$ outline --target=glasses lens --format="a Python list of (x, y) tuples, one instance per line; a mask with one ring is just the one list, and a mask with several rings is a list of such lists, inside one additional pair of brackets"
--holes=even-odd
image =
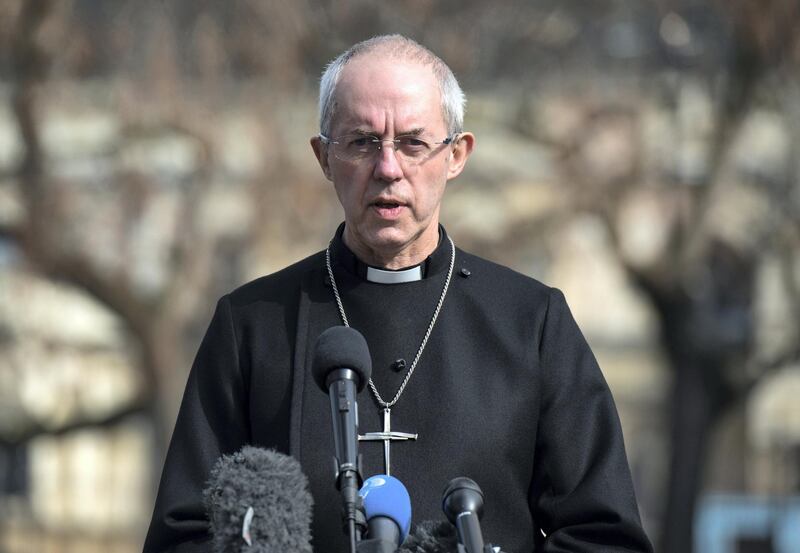
[(400, 136), (395, 139), (395, 149), (400, 155), (411, 161), (418, 161), (427, 157), (430, 153), (431, 148), (429, 140), (415, 136)]
[(340, 136), (333, 142), (334, 154), (338, 159), (345, 161), (358, 161), (369, 157), (378, 150), (380, 143), (376, 137), (354, 134)]

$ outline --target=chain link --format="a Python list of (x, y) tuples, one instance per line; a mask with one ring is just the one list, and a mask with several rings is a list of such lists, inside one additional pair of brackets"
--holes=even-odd
[[(437, 320), (449, 287), (454, 267), (455, 259), (455, 247), (452, 239), (448, 236), (451, 247), (451, 258), (448, 272), (443, 289), (432, 317), (426, 332), (408, 372), (394, 397), (390, 402), (386, 402), (381, 396), (371, 378), (368, 383), (371, 390), (377, 401), (383, 408), (387, 409), (396, 404), (409, 381), (425, 348)], [(326, 267), (340, 315), (344, 326), (350, 327), (333, 273), (330, 257), (330, 243), (326, 249)]]

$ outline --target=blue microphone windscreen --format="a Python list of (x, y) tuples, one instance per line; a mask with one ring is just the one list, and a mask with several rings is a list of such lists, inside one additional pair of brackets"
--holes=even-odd
[(384, 475), (376, 475), (367, 479), (359, 492), (363, 499), (367, 521), (376, 516), (384, 516), (390, 518), (396, 522), (401, 531), (401, 544), (409, 533), (411, 521), (411, 506), (409, 494), (404, 485), (395, 477)]

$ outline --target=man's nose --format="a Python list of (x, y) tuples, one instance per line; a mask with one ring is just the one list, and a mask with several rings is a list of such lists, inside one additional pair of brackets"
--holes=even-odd
[(402, 168), (396, 150), (396, 144), (391, 140), (382, 140), (377, 153), (377, 158), (375, 163), (374, 174), (375, 178), (382, 180), (393, 181), (402, 178), (403, 174)]

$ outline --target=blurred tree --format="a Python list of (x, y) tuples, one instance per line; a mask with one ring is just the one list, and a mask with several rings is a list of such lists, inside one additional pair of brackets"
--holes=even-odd
[[(298, 216), (293, 232), (302, 234), (328, 222), (324, 216), (313, 221), (302, 217), (307, 208), (295, 202), (277, 203), (280, 183), (291, 178), (285, 173), (289, 155), (269, 113), (252, 125), (258, 144), (245, 146), (265, 152), (251, 176), (233, 176), (253, 213), (244, 219), (209, 224), (210, 210), (218, 210), (219, 190), (232, 171), (222, 153), (221, 117), (213, 112), (215, 104), (225, 105), (230, 82), (229, 74), (245, 59), (256, 60), (254, 52), (273, 51), (268, 70), (296, 85), (297, 63), (280, 55), (275, 32), (261, 38), (249, 16), (258, 10), (257, 22), (264, 24), (268, 14), (258, 2), (243, 2), (230, 25), (240, 25), (224, 34), (213, 15), (223, 7), (211, 2), (209, 12), (189, 10), (187, 5), (151, 5), (135, 15), (152, 35), (147, 63), (129, 72), (142, 77), (123, 82), (117, 106), (120, 128), (86, 181), (57, 171), (43, 140), (45, 121), (59, 79), (113, 70), (114, 53), (123, 54), (133, 39), (124, 32), (128, 20), (117, 25), (118, 36), (96, 24), (111, 12), (108, 6), (97, 12), (78, 0), (72, 6), (48, 0), (19, 2), (14, 24), (8, 26), (13, 110), (24, 152), (15, 173), (3, 185), (21, 200), (23, 215), (0, 220), (0, 238), (14, 244), (29, 267), (47, 277), (84, 291), (118, 317), (131, 339), (143, 380), (138, 397), (104, 417), (78, 416), (58, 428), (28, 422), (25, 431), (0, 438), (7, 446), (24, 443), (41, 434), (66, 433), (80, 428), (112, 425), (133, 414), (144, 413), (156, 431), (157, 458), (163, 458), (188, 368), (209, 315), (209, 298), (217, 297), (241, 281), (245, 252), (256, 249), (270, 215)], [(314, 205), (318, 188), (309, 189), (299, 182), (294, 191)], [(73, 32), (80, 38), (78, 49), (60, 49), (61, 39)], [(291, 4), (282, 13), (303, 26)], [(118, 57), (118, 63), (136, 65), (136, 55)], [(189, 52), (178, 37), (194, 37)], [(131, 2), (117, 2), (118, 10), (131, 10)], [(161, 166), (141, 167), (141, 157)], [(217, 14), (222, 24), (232, 16)], [(287, 24), (281, 20), (268, 22), (270, 26)], [(283, 40), (291, 29), (282, 27)], [(189, 31), (177, 33), (183, 24)]]
[[(693, 549), (693, 523), (714, 427), (733, 406), (740, 408), (760, 379), (800, 358), (796, 318), (794, 340), (787, 340), (788, 347), (765, 359), (757, 340), (756, 288), (758, 271), (770, 257), (777, 257), (784, 268), (784, 285), (796, 316), (799, 304), (797, 267), (800, 248), (800, 209), (797, 185), (800, 140), (790, 139), (790, 163), (783, 167), (761, 167), (760, 174), (743, 174), (733, 153), (743, 134), (743, 125), (762, 110), (774, 111), (795, 130), (800, 101), (798, 94), (800, 11), (796, 2), (777, 0), (773, 2), (725, 2), (721, 6), (698, 8), (690, 2), (660, 2), (661, 32), (665, 50), (677, 50), (645, 72), (653, 76), (627, 100), (583, 99), (583, 116), (574, 133), (554, 146), (561, 151), (561, 172), (573, 198), (565, 209), (597, 215), (604, 223), (620, 262), (657, 314), (661, 330), (661, 343), (674, 375), (667, 416), (670, 427), (671, 459), (657, 550), (661, 553), (685, 553)], [(654, 103), (669, 106), (671, 121), (660, 129), (674, 159), (654, 168), (644, 148), (648, 113)], [(720, 51), (706, 52), (703, 59), (725, 59), (719, 67), (705, 66), (702, 57), (689, 69), (679, 51), (690, 52), (691, 41), (700, 47), (706, 38), (692, 25), (700, 12), (728, 33)], [(663, 225), (659, 247), (644, 254), (636, 246), (637, 224)], [(693, 113), (702, 120), (692, 120), (691, 89), (697, 86), (713, 101), (712, 117), (705, 126), (703, 109)], [(661, 222), (636, 220), (630, 215), (650, 203)], [(741, 220), (720, 225), (719, 205), (733, 202), (732, 213)], [(767, 211), (748, 211), (750, 194), (772, 207)], [(691, 142), (704, 133), (703, 146)], [(742, 225), (731, 233), (724, 226)], [(743, 180), (750, 190), (740, 190)]]

